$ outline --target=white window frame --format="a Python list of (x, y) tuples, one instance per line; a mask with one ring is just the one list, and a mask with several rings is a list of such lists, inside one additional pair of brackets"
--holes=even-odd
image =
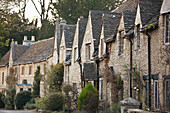
[[(165, 17), (164, 24), (165, 22), (164, 27), (164, 44), (170, 44), (170, 34), (169, 35), (168, 40), (169, 38), (169, 41), (167, 43), (166, 40), (166, 29), (167, 31), (166, 26), (167, 26), (166, 22), (167, 16), (169, 16), (169, 19), (170, 20), (170, 15), (170, 14), (169, 14), (165, 15)], [(170, 33), (170, 22), (170, 21), (169, 21), (169, 28), (168, 29)]]
[[(154, 80), (154, 108), (157, 108), (155, 109), (159, 108), (159, 84), (158, 80)], [(155, 87), (157, 87), (157, 102), (156, 102), (155, 98), (156, 94), (155, 95), (156, 90), (155, 92)], [(156, 84), (157, 81), (157, 86), (155, 86)], [(156, 105), (157, 104), (157, 107)]]

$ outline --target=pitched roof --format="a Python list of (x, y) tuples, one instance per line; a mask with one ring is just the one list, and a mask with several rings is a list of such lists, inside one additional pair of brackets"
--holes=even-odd
[(138, 1), (140, 0), (128, 0), (126, 1), (125, 1), (117, 8), (112, 11), (113, 12), (121, 13), (123, 10), (136, 10), (137, 9)]
[(66, 48), (72, 48), (72, 46), (74, 38), (76, 27), (75, 25), (65, 25), (63, 31), (64, 29), (64, 33), (65, 37), (64, 35), (65, 39)]
[(90, 11), (89, 13), (91, 16), (92, 30), (93, 37), (94, 43), (94, 48), (98, 48), (98, 41), (101, 27), (102, 17), (103, 13), (107, 13), (103, 11)]
[(14, 62), (20, 57), (21, 57), (24, 52), (30, 47), (28, 46), (22, 45), (20, 45), (16, 44), (18, 45), (15, 44), (12, 48), (12, 53), (13, 51), (12, 55), (14, 55), (12, 57)]
[(145, 26), (153, 17), (154, 19), (156, 15), (159, 16), (162, 3), (163, 0), (140, 0), (139, 4), (141, 17), (142, 25)]
[(84, 74), (85, 80), (88, 80), (92, 81), (93, 80), (97, 80), (97, 72), (96, 68), (95, 63), (84, 63)]
[(8, 51), (0, 60), (0, 67), (3, 66), (4, 66), (9, 63), (9, 61), (10, 51)]
[(64, 24), (59, 24), (58, 28), (56, 29), (57, 31), (56, 30), (57, 34), (57, 51), (59, 55), (59, 48), (62, 35), (63, 27), (66, 25)]
[(124, 21), (125, 31), (127, 32), (133, 27), (135, 22), (136, 10), (123, 10), (123, 13), (122, 11)]
[(78, 35), (79, 33), (78, 38), (78, 49), (80, 50), (83, 40), (86, 28), (87, 23), (87, 19), (83, 18), (80, 18), (78, 24), (79, 28), (79, 32)]
[(120, 13), (113, 13), (115, 12), (108, 14), (103, 14), (102, 22), (103, 22), (104, 33), (104, 37), (105, 41), (110, 38), (113, 38), (114, 34), (115, 36), (116, 29), (118, 25), (120, 18)]
[(53, 52), (54, 38), (51, 38), (43, 40), (33, 43), (35, 44), (30, 45), (30, 46), (23, 54), (22, 52), (22, 56), (17, 59), (14, 63), (14, 65), (19, 64), (23, 64), (37, 62), (43, 61), (47, 58), (51, 56)]

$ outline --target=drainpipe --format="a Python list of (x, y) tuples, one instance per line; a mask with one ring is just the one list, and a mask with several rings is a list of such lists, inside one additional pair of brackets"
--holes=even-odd
[(132, 48), (133, 42), (132, 44), (131, 36), (129, 36), (130, 46), (130, 96), (132, 99), (132, 59), (133, 57), (132, 54), (133, 56), (132, 52)]
[(80, 69), (81, 81), (81, 88), (83, 88), (83, 79), (82, 70), (81, 57), (79, 55), (78, 64), (80, 65)]
[(150, 42), (151, 38), (147, 31), (144, 33), (147, 35), (148, 39), (148, 69), (149, 83), (149, 107), (151, 110), (151, 54), (150, 56), (151, 52), (150, 54), (151, 49)]
[(97, 58), (96, 62), (97, 66), (97, 89), (99, 92), (99, 60)]

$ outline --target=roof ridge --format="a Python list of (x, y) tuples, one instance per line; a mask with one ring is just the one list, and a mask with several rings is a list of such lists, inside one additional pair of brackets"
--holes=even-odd
[(50, 40), (55, 38), (53, 37), (50, 38), (41, 40), (39, 40), (32, 44), (31, 45), (37, 44), (37, 43)]

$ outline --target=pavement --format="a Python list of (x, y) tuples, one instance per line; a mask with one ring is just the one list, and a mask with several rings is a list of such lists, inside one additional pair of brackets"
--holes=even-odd
[(0, 110), (0, 113), (37, 113), (34, 111), (26, 111), (14, 110)]

